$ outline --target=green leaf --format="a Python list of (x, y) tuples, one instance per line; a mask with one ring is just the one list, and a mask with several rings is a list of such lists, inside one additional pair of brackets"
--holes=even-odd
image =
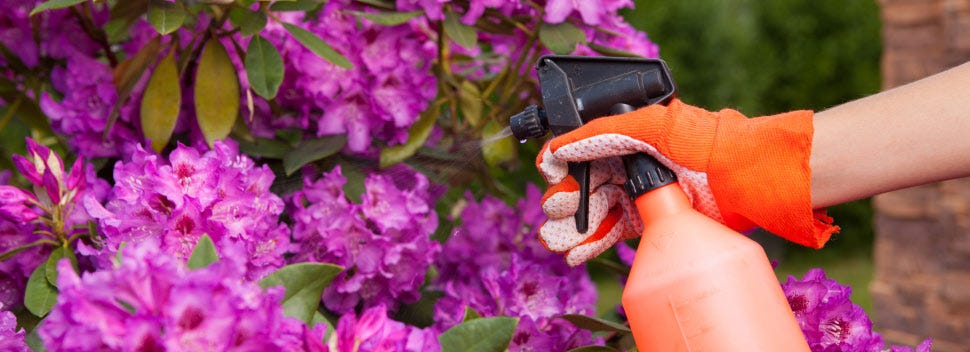
[(349, 12), (359, 17), (364, 18), (378, 24), (389, 26), (393, 26), (402, 24), (412, 19), (422, 15), (425, 11), (417, 10), (419, 11), (399, 12), (379, 12), (373, 13), (357, 11), (351, 11)]
[(122, 241), (119, 245), (117, 251), (112, 259), (113, 263), (115, 267), (120, 267), (121, 263), (122, 263), (123, 253), (124, 248), (128, 245), (128, 241)]
[(346, 197), (353, 202), (358, 204), (361, 203), (363, 194), (366, 190), (364, 181), (365, 181), (367, 175), (356, 166), (349, 162), (341, 160), (337, 164), (341, 166), (341, 171), (347, 182), (343, 185), (342, 189)]
[(118, 99), (110, 114), (103, 134), (105, 138), (109, 135), (113, 125), (120, 115), (120, 109), (124, 102), (126, 102), (134, 87), (141, 78), (148, 67), (157, 57), (161, 49), (161, 36), (156, 36), (143, 46), (131, 59), (123, 61), (114, 69), (113, 76), (113, 82), (118, 92)]
[(475, 29), (460, 22), (459, 16), (454, 12), (449, 10), (445, 13), (444, 26), (444, 31), (446, 35), (460, 45), (468, 49), (474, 49), (477, 45), (477, 33)]
[(245, 66), (250, 85), (255, 93), (267, 99), (273, 99), (276, 95), (284, 77), (284, 68), (281, 56), (274, 45), (261, 36), (257, 35), (252, 38), (246, 51)]
[(160, 153), (168, 143), (174, 130), (181, 107), (181, 86), (174, 56), (175, 51), (173, 50), (159, 62), (151, 76), (144, 92), (140, 108), (140, 114), (142, 130), (144, 137), (151, 142), (152, 149)]
[(638, 54), (623, 50), (609, 47), (594, 43), (591, 42), (586, 44), (593, 50), (605, 56), (620, 57), (626, 57), (641, 58), (642, 56)]
[(327, 0), (297, 0), (295, 1), (278, 1), (274, 3), (270, 6), (270, 11), (290, 11), (309, 12), (316, 9)]
[(282, 304), (286, 315), (300, 320), (306, 323), (311, 324), (320, 302), (323, 290), (329, 285), (333, 278), (341, 272), (344, 268), (332, 264), (316, 263), (299, 263), (286, 266), (276, 271), (260, 281), (260, 286), (264, 288), (279, 286), (283, 286), (286, 292)]
[(506, 128), (494, 121), (488, 121), (482, 129), (482, 140), (491, 140), (491, 142), (482, 145), (482, 155), (488, 165), (493, 166), (516, 159), (516, 146), (517, 144), (511, 136), (504, 138), (494, 139)]
[(434, 308), (437, 303), (445, 294), (440, 291), (423, 291), (419, 301), (402, 305), (392, 319), (408, 324), (424, 328), (435, 324), (434, 312)]
[(179, 2), (170, 2), (162, 0), (151, 0), (148, 11), (148, 19), (151, 24), (160, 34), (165, 35), (173, 32), (183, 25), (186, 15), (185, 11)]
[(577, 314), (558, 315), (557, 317), (568, 321), (577, 327), (595, 332), (600, 331), (626, 333), (630, 333), (629, 327), (621, 324), (589, 316)]
[(423, 112), (418, 120), (410, 128), (408, 132), (408, 139), (404, 144), (388, 147), (381, 150), (380, 156), (379, 167), (384, 168), (394, 165), (403, 161), (414, 154), (427, 140), (437, 118), (437, 109), (433, 108), (429, 108)]
[(439, 340), (442, 352), (500, 352), (506, 350), (517, 326), (518, 318), (502, 317), (493, 317), (489, 318), (481, 318), (464, 322), (449, 329), (439, 336)]
[(395, 4), (393, 1), (385, 0), (357, 0), (358, 2), (371, 5), (376, 7), (383, 8), (394, 8)]
[(30, 17), (36, 14), (47, 10), (58, 9), (69, 7), (86, 1), (88, 0), (49, 0), (37, 6), (30, 12)]
[(237, 139), (241, 153), (242, 152), (249, 155), (275, 159), (283, 159), (293, 148), (289, 145), (278, 140), (274, 139), (260, 138), (256, 137), (251, 141), (243, 139)]
[(481, 315), (479, 313), (469, 306), (466, 306), (466, 308), (463, 319), (463, 322), (468, 322), (468, 321), (476, 319), (481, 318)]
[(198, 123), (207, 143), (211, 147), (214, 141), (226, 137), (229, 133), (238, 116), (240, 104), (240, 87), (236, 70), (230, 59), (225, 47), (217, 40), (209, 40), (201, 53), (197, 69), (194, 93), (194, 102)]
[(11, 258), (15, 255), (25, 250), (38, 246), (44, 245), (49, 243), (42, 240), (38, 240), (28, 244), (19, 246), (8, 250), (6, 252), (0, 253), (0, 262)]
[[(54, 135), (50, 126), (48, 118), (35, 101), (22, 92), (16, 89), (4, 89), (0, 91), (0, 97), (9, 104), (8, 109), (14, 109), (13, 113), (20, 120), (41, 135)], [(0, 78), (0, 86), (7, 87), (15, 87), (20, 84), (5, 78)], [(9, 110), (3, 113), (10, 113)]]
[(39, 329), (35, 328), (39, 326), (43, 321), (36, 323), (34, 330), (33, 328), (27, 335), (24, 340), (30, 350), (34, 352), (45, 352), (46, 349), (39, 335)]
[(576, 44), (585, 44), (587, 40), (585, 33), (580, 29), (574, 25), (568, 22), (564, 22), (556, 24), (551, 24), (543, 22), (540, 26), (539, 31), (539, 36), (540, 42), (553, 52), (562, 55), (569, 54), (576, 50)]
[(240, 33), (245, 36), (253, 35), (261, 31), (267, 25), (267, 18), (266, 14), (260, 11), (254, 11), (244, 8), (234, 8), (230, 11), (229, 16), (230, 20), (233, 25), (240, 28)]
[(29, 311), (36, 316), (43, 317), (48, 313), (56, 302), (58, 293), (56, 288), (49, 283), (45, 275), (46, 269), (46, 265), (39, 265), (31, 274), (26, 285), (24, 296), (24, 304)]
[(594, 345), (589, 346), (585, 346), (572, 349), (567, 352), (621, 352), (613, 347)]
[(283, 162), (284, 170), (287, 176), (291, 175), (305, 165), (335, 154), (346, 144), (346, 135), (332, 135), (323, 137), (316, 139), (304, 140), (292, 151), (283, 157)]
[(479, 88), (473, 82), (465, 80), (461, 83), (461, 87), (458, 98), (463, 115), (470, 124), (475, 127), (481, 126), (482, 121), (483, 103), (482, 94)]
[(113, 44), (118, 43), (129, 37), (129, 29), (133, 23), (147, 13), (149, 5), (149, 0), (130, 0), (126, 1), (117, 1), (110, 10), (109, 21), (103, 26), (103, 30), (106, 32), (108, 41)]
[(315, 34), (295, 25), (288, 23), (283, 23), (284, 28), (302, 45), (320, 57), (340, 67), (351, 70), (354, 66), (348, 59), (340, 54)]
[(187, 262), (187, 267), (190, 269), (198, 269), (207, 267), (213, 263), (219, 261), (219, 257), (213, 241), (207, 234), (204, 234), (198, 241)]
[(58, 276), (57, 265), (60, 260), (64, 258), (68, 258), (76, 273), (78, 270), (78, 264), (76, 256), (70, 248), (61, 246), (54, 249), (44, 264), (45, 272), (45, 276), (47, 280), (52, 286), (57, 287), (57, 278)]

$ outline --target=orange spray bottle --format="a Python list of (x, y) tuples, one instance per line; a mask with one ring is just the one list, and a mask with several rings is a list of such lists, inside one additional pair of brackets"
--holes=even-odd
[[(644, 225), (636, 256), (621, 300), (639, 351), (810, 351), (763, 249), (754, 241), (695, 211), (671, 171), (648, 155), (640, 153), (623, 157), (628, 177), (627, 191), (634, 200)], [(676, 90), (665, 62), (655, 59), (555, 56), (546, 56), (539, 59), (537, 67), (544, 108), (533, 106), (509, 119), (512, 132), (519, 139), (538, 138), (551, 131), (555, 135), (566, 133), (595, 118), (617, 114), (652, 104), (665, 104), (673, 98)], [(585, 233), (588, 225), (589, 163), (570, 163), (569, 172), (580, 185), (581, 202), (575, 218), (578, 232)]]

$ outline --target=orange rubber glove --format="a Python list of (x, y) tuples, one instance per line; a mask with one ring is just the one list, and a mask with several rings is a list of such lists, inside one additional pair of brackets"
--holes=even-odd
[[(809, 158), (813, 132), (812, 111), (799, 111), (749, 119), (737, 111), (728, 109), (712, 112), (685, 104), (675, 98), (668, 106), (654, 105), (624, 114), (597, 119), (569, 133), (557, 137), (548, 142), (537, 159), (537, 167), (550, 185), (541, 202), (548, 219), (539, 230), (540, 240), (552, 251), (564, 253), (569, 265), (577, 265), (600, 254), (618, 241), (638, 236), (642, 230), (638, 214), (622, 187), (626, 177), (619, 156), (639, 152), (650, 154), (677, 174), (679, 183), (698, 211), (738, 231), (748, 231), (757, 226), (796, 243), (820, 249), (837, 229), (823, 210), (815, 211), (811, 206)], [(567, 163), (594, 160), (591, 164), (589, 230), (584, 234), (578, 233), (572, 216), (578, 207), (578, 183), (568, 174)]]

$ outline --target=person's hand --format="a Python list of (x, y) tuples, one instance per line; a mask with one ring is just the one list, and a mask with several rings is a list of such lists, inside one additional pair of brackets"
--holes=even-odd
[[(621, 185), (626, 179), (619, 156), (641, 152), (650, 154), (676, 173), (679, 183), (698, 211), (738, 231), (748, 231), (756, 226), (805, 246), (820, 248), (837, 229), (823, 211), (813, 211), (811, 204), (809, 159), (813, 132), (811, 111), (800, 111), (749, 119), (736, 111), (727, 109), (714, 112), (691, 106), (675, 98), (668, 106), (654, 105), (624, 114), (596, 119), (573, 131), (550, 140), (537, 158), (537, 167), (550, 186), (542, 200), (543, 210), (549, 218), (539, 229), (541, 242), (551, 251), (564, 253), (569, 265), (577, 265), (598, 255), (618, 241), (638, 236), (642, 228), (637, 212)], [(567, 162), (591, 161), (589, 229), (585, 234), (576, 231), (573, 215), (578, 207), (579, 186), (568, 173)]]

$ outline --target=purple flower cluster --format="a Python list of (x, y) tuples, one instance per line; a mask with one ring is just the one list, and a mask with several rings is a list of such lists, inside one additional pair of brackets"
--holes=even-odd
[[(75, 55), (84, 55), (91, 56), (99, 49), (99, 45), (86, 33), (75, 16), (69, 11), (49, 11), (32, 16), (28, 15), (35, 6), (44, 1), (36, 0), (10, 0), (0, 3), (0, 42), (18, 59), (29, 68), (37, 67), (42, 57), (62, 59)], [(108, 19), (107, 6), (94, 6), (91, 14), (93, 22), (97, 25), (103, 25)], [(6, 62), (6, 58), (0, 58), (0, 62)], [(36, 26), (36, 37), (32, 27)]]
[(588, 1), (560, 0), (547, 0), (545, 7), (546, 11), (544, 21), (550, 23), (559, 23), (564, 21), (570, 16), (578, 13), (583, 23), (593, 26), (612, 23), (617, 20), (616, 15), (620, 9), (633, 7), (633, 2), (629, 0), (610, 0)]
[(148, 242), (183, 261), (187, 259), (204, 233), (212, 238), (223, 257), (244, 266), (249, 279), (258, 279), (283, 265), (283, 255), (289, 245), (289, 232), (285, 224), (278, 222), (284, 207), (283, 200), (269, 191), (275, 175), (267, 166), (256, 167), (253, 161), (244, 155), (240, 155), (234, 142), (215, 142), (212, 150), (201, 153), (193, 148), (181, 146), (172, 151), (167, 161), (138, 147), (128, 162), (117, 162), (114, 171), (115, 185), (104, 208), (93, 201), (84, 203), (97, 218), (106, 240), (103, 256), (107, 258), (119, 249), (121, 243)]
[(411, 352), (435, 352), (441, 349), (434, 331), (427, 329), (422, 329), (411, 326), (389, 319), (386, 307), (382, 305), (378, 305), (365, 310), (359, 318), (352, 313), (343, 315), (338, 322), (335, 333), (329, 338), (328, 345), (330, 352), (365, 352), (388, 351)]
[(0, 351), (11, 352), (24, 352), (31, 351), (25, 343), (26, 331), (22, 328), (17, 330), (17, 320), (15, 316), (12, 312), (4, 310), (4, 305), (0, 302)]
[(71, 136), (68, 141), (73, 150), (84, 157), (118, 156), (125, 142), (136, 140), (137, 135), (127, 119), (120, 119), (106, 140), (102, 137), (111, 111), (118, 99), (113, 81), (112, 68), (97, 59), (101, 47), (81, 25), (82, 21), (90, 21), (92, 26), (103, 26), (108, 20), (108, 5), (92, 5), (91, 17), (81, 20), (81, 15), (68, 10), (48, 11), (29, 17), (30, 10), (41, 1), (29, 0), (13, 0), (0, 3), (0, 43), (28, 68), (36, 67), (44, 59), (54, 59), (64, 62), (63, 66), (55, 66), (50, 73), (50, 81), (55, 92), (43, 92), (38, 97), (42, 111), (49, 117), (52, 129), (56, 132)]
[(114, 125), (108, 138), (104, 138), (103, 134), (108, 124), (109, 117), (118, 99), (111, 68), (94, 58), (82, 55), (75, 55), (68, 58), (65, 67), (55, 67), (51, 73), (51, 81), (54, 88), (63, 96), (58, 101), (50, 94), (46, 93), (41, 96), (40, 105), (45, 114), (50, 118), (52, 127), (56, 132), (73, 136), (70, 140), (71, 146), (79, 155), (87, 157), (104, 157), (117, 156), (128, 143), (139, 140), (137, 134), (129, 122), (123, 119)]
[(124, 249), (119, 267), (78, 276), (67, 261), (58, 264), (58, 301), (39, 329), (40, 336), (49, 351), (154, 350), (281, 350), (294, 351), (307, 350), (307, 345), (318, 344), (324, 338), (321, 329), (310, 330), (301, 322), (284, 316), (280, 302), (285, 292), (279, 287), (263, 290), (255, 284), (242, 279), (237, 267), (224, 262), (217, 262), (206, 268), (189, 271), (177, 259), (148, 245), (131, 245)]
[(436, 328), (442, 331), (461, 322), (466, 308), (471, 308), (483, 316), (497, 316), (502, 315), (519, 317), (520, 321), (510, 347), (511, 351), (544, 350), (566, 350), (596, 342), (588, 331), (579, 329), (565, 321), (554, 317), (564, 314), (593, 314), (596, 297), (595, 288), (584, 267), (569, 267), (561, 258), (542, 247), (536, 236), (536, 230), (545, 218), (540, 209), (540, 193), (536, 187), (530, 185), (525, 196), (514, 209), (498, 199), (487, 197), (478, 203), (468, 194), (467, 204), (461, 213), (461, 224), (453, 233), (435, 262), (440, 274), (433, 285), (445, 293), (435, 307)]
[(97, 178), (92, 167), (80, 159), (76, 160), (70, 170), (66, 169), (62, 159), (48, 148), (28, 138), (27, 143), (28, 156), (13, 155), (12, 159), (20, 174), (33, 185), (31, 193), (11, 185), (0, 185), (0, 253), (31, 244), (41, 244), (21, 251), (8, 260), (0, 261), (0, 303), (14, 309), (22, 304), (23, 291), (28, 277), (37, 266), (44, 261), (50, 250), (50, 244), (69, 243), (80, 236), (86, 235), (91, 217), (80, 204), (82, 199), (90, 198), (96, 202), (104, 199), (108, 186), (106, 182)]
[(270, 23), (261, 34), (276, 45), (282, 55), (286, 69), (285, 77), (275, 101), (284, 111), (281, 116), (271, 116), (268, 102), (257, 99), (257, 115), (252, 131), (258, 135), (271, 136), (276, 129), (294, 127), (314, 131), (317, 136), (339, 134), (348, 135), (348, 150), (355, 152), (366, 152), (374, 138), (390, 145), (406, 142), (408, 129), (437, 93), (436, 80), (431, 68), (436, 52), (436, 45), (431, 32), (420, 18), (391, 28), (358, 18), (349, 11), (362, 10), (357, 3), (346, 1), (330, 1), (325, 5), (318, 18), (304, 21), (300, 13), (282, 13), (278, 15), (285, 21), (296, 24), (320, 36), (353, 64), (354, 69), (345, 69), (324, 60), (301, 45), (279, 23)]
[[(791, 276), (782, 286), (794, 314), (812, 350), (816, 352), (881, 351), (885, 348), (882, 337), (872, 330), (872, 322), (862, 308), (850, 301), (851, 287), (838, 284), (835, 280), (827, 278), (822, 269), (810, 269), (801, 280)], [(917, 347), (916, 352), (928, 352), (932, 341), (928, 339)], [(891, 350), (895, 352), (914, 351), (907, 347), (893, 346)]]
[(359, 205), (349, 201), (342, 190), (346, 181), (339, 166), (313, 183), (307, 178), (303, 189), (292, 195), (293, 212), (294, 262), (307, 261), (332, 263), (346, 268), (324, 292), (323, 301), (328, 308), (339, 313), (351, 312), (359, 304), (365, 308), (382, 305), (394, 311), (400, 302), (414, 302), (420, 297), (420, 287), (435, 255), (440, 251), (440, 245), (430, 239), (438, 221), (434, 208), (434, 199), (426, 177), (402, 167), (390, 170), (385, 174), (370, 174), (365, 181), (366, 190)]

